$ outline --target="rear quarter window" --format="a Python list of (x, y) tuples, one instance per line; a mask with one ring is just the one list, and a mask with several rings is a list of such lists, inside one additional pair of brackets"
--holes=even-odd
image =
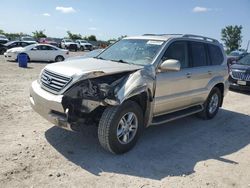
[(224, 58), (222, 53), (220, 47), (215, 45), (209, 44), (208, 46), (208, 50), (210, 58), (211, 65), (221, 65), (223, 62)]

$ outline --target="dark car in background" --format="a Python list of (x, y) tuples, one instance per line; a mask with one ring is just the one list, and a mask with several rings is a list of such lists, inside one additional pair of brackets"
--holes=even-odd
[(35, 42), (19, 41), (12, 41), (5, 44), (1, 45), (0, 46), (0, 55), (4, 54), (7, 50), (12, 48), (19, 47), (25, 47), (29, 45), (34, 44)]
[(4, 44), (8, 42), (9, 41), (7, 37), (4, 35), (0, 34), (0, 44)]
[(249, 90), (250, 92), (250, 53), (239, 60), (234, 64), (230, 66), (230, 73), (229, 77), (230, 87), (232, 89), (238, 89)]
[(242, 50), (234, 50), (236, 51), (232, 51), (228, 56), (229, 57), (234, 57), (236, 60), (237, 61), (244, 57), (248, 54), (246, 51)]

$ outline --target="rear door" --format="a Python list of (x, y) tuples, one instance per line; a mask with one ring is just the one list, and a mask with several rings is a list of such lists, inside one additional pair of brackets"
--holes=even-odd
[(46, 55), (46, 53), (44, 49), (45, 48), (44, 45), (38, 45), (34, 47), (28, 52), (28, 54), (30, 58), (30, 60), (37, 61), (45, 61), (47, 60)]
[(59, 51), (55, 48), (50, 46), (46, 46), (45, 52), (46, 50), (45, 54), (46, 53), (47, 60), (51, 61), (55, 61), (55, 59), (58, 53), (56, 52)]
[(192, 96), (190, 100), (193, 104), (198, 103), (203, 103), (206, 99), (208, 92), (209, 92), (207, 87), (210, 80), (212, 79), (213, 75), (213, 71), (211, 66), (210, 66), (208, 53), (207, 52), (207, 44), (202, 42), (190, 41), (188, 45), (189, 45), (189, 50), (191, 67), (189, 70), (190, 79), (191, 83), (190, 87), (192, 88)]

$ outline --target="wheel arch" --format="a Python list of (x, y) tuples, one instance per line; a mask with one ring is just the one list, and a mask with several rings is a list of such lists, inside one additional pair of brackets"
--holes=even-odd
[(221, 92), (222, 96), (220, 104), (220, 108), (222, 106), (224, 97), (224, 87), (225, 87), (223, 83), (219, 83), (217, 84), (212, 88), (216, 88), (215, 87), (219, 89)]
[(147, 126), (149, 122), (150, 118), (150, 114), (152, 113), (152, 102), (153, 100), (152, 95), (150, 90), (148, 90), (150, 89), (146, 90), (138, 94), (134, 95), (129, 98), (128, 98), (124, 101), (130, 100), (136, 102), (141, 108), (143, 112), (144, 126)]

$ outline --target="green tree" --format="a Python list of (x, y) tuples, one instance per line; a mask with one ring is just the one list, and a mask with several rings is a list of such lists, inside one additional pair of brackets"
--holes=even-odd
[(231, 51), (239, 49), (241, 47), (242, 39), (242, 28), (244, 28), (240, 25), (241, 26), (234, 25), (236, 26), (229, 25), (222, 29), (221, 33), (222, 39), (221, 39), (224, 43), (227, 49), (227, 52), (231, 52)]
[(96, 36), (94, 35), (90, 35), (89, 37), (88, 35), (88, 40), (91, 41), (97, 41)]
[(82, 39), (82, 38), (81, 34), (75, 34), (69, 31), (67, 31), (68, 37), (73, 40)]
[(44, 35), (45, 30), (38, 30), (40, 31), (31, 32), (33, 33), (33, 37), (38, 39), (39, 38), (46, 38), (47, 37), (45, 33)]
[(4, 34), (4, 32), (1, 28), (0, 30), (0, 34)]

